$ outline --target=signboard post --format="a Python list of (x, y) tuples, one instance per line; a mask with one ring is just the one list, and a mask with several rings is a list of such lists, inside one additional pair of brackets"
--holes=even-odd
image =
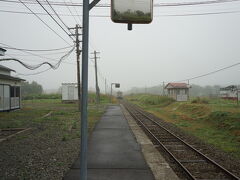
[(111, 89), (110, 102), (112, 102), (112, 85), (115, 85), (115, 88), (120, 88), (120, 83), (111, 83)]

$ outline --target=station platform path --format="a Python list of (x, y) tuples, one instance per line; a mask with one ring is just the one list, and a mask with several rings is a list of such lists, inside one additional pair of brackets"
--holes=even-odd
[[(137, 142), (121, 110), (120, 106), (115, 105), (108, 107), (105, 113), (97, 124), (89, 139), (88, 146), (88, 180), (153, 180), (154, 177), (143, 156), (140, 146)], [(63, 179), (66, 180), (80, 180), (80, 157), (73, 164), (70, 169), (66, 174)]]

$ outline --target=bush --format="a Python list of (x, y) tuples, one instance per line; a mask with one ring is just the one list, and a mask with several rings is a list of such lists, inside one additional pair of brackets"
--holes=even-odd
[(29, 95), (25, 95), (21, 98), (23, 98), (23, 100), (27, 100), (40, 99), (61, 99), (61, 94), (27, 94)]
[(197, 97), (197, 98), (192, 100), (191, 103), (205, 104), (208, 104), (209, 102), (209, 100), (205, 98), (203, 98)]

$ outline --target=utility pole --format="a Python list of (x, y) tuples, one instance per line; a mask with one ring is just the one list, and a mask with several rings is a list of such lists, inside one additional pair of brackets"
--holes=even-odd
[(239, 107), (239, 89), (237, 87), (237, 104)]
[(76, 38), (76, 51), (77, 67), (77, 78), (78, 94), (78, 106), (80, 113), (81, 111), (81, 89), (80, 74), (80, 56), (81, 52), (79, 43), (82, 41), (79, 41), (79, 35), (81, 35), (78, 30), (82, 28), (80, 27), (77, 23), (75, 28), (68, 28), (71, 29), (75, 29), (75, 34), (71, 34), (70, 36), (75, 36)]
[(96, 103), (99, 104), (100, 102), (100, 90), (98, 84), (98, 75), (97, 71), (98, 73), (97, 68), (97, 58), (100, 58), (98, 57), (97, 57), (97, 53), (101, 53), (100, 52), (94, 51), (95, 52), (91, 54), (94, 54), (94, 58), (91, 59), (94, 59), (95, 65), (95, 74), (96, 88)]
[(105, 95), (107, 95), (107, 81), (105, 77)]
[(163, 80), (162, 89), (162, 93), (164, 97), (165, 95), (165, 89), (164, 91), (165, 86), (165, 82)]
[(83, 180), (87, 180), (87, 153), (88, 145), (87, 147), (88, 131), (88, 55), (89, 51), (88, 47), (89, 43), (89, 11), (101, 0), (93, 0), (89, 5), (89, 0), (83, 0), (83, 24), (82, 53), (82, 90), (81, 111), (81, 140), (80, 161), (80, 179)]

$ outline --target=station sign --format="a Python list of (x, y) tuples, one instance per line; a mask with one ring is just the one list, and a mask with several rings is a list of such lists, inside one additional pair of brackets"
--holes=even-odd
[(118, 23), (138, 24), (147, 24), (152, 22), (153, 16), (153, 1), (151, 0), (111, 0), (111, 18), (113, 22)]

